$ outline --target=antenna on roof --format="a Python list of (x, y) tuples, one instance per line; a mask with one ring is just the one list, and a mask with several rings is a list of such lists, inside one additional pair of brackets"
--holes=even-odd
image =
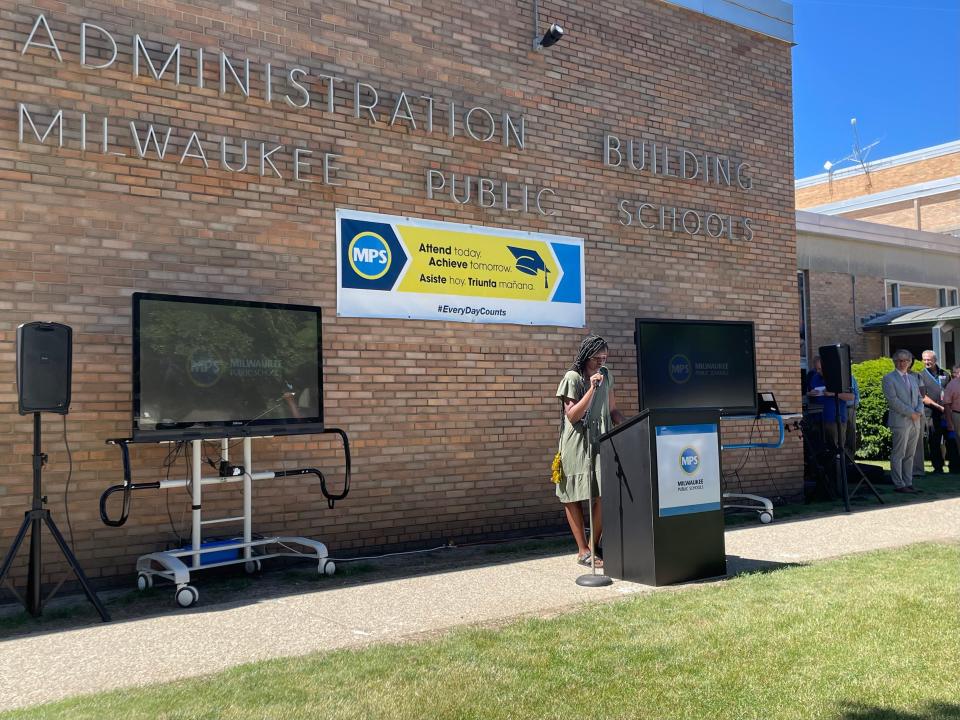
[(866, 181), (867, 189), (872, 186), (867, 159), (870, 152), (873, 148), (879, 144), (880, 140), (876, 140), (864, 147), (861, 143), (857, 127), (857, 118), (851, 118), (850, 122), (853, 135), (853, 144), (851, 153), (837, 161), (833, 161), (827, 160), (823, 166), (828, 174), (828, 183), (832, 183), (832, 176), (837, 167), (843, 163), (848, 162), (861, 165)]

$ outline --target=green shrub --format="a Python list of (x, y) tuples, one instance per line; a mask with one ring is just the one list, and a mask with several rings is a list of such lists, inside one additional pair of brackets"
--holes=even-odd
[[(861, 402), (857, 412), (857, 428), (859, 440), (856, 457), (862, 459), (884, 460), (889, 458), (891, 447), (891, 432), (884, 422), (888, 407), (882, 389), (882, 377), (895, 369), (891, 358), (880, 358), (851, 365), (852, 372), (858, 383), (861, 398)], [(916, 360), (912, 369), (917, 372), (923, 369), (922, 361)]]

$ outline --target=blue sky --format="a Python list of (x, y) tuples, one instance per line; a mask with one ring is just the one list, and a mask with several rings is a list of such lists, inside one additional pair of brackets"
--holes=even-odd
[[(795, 177), (800, 178), (822, 173), (825, 160), (836, 162), (852, 153), (853, 137), (850, 120), (855, 117), (862, 147), (878, 139), (880, 143), (869, 152), (868, 161), (960, 139), (960, 0), (793, 0), (794, 20), (793, 76), (795, 151)], [(849, 161), (837, 167), (849, 167)]]

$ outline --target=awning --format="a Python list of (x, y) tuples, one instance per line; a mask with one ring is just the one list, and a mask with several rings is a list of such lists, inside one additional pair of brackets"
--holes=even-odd
[(960, 323), (960, 305), (935, 308), (919, 306), (912, 306), (893, 308), (864, 321), (862, 328), (866, 331), (880, 331), (889, 329), (922, 328), (931, 328), (943, 322), (952, 322)]

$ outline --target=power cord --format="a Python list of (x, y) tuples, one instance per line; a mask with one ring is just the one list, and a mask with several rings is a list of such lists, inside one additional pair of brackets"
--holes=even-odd
[[(169, 481), (171, 469), (175, 465), (184, 446), (183, 441), (178, 441), (172, 445), (163, 461), (162, 466), (165, 470), (165, 480)], [(172, 535), (176, 538), (178, 548), (183, 545), (183, 537), (177, 529), (172, 513), (170, 505), (170, 492), (165, 492), (165, 504)], [(183, 523), (183, 513), (179, 522)]]
[[(69, 546), (74, 549), (74, 537), (69, 509), (69, 494), (73, 468), (72, 455), (69, 445), (67, 431), (66, 414), (62, 415), (63, 423), (63, 438), (68, 460), (68, 473), (64, 489), (63, 502), (69, 537)], [(73, 573), (73, 569), (69, 565), (61, 578), (47, 596), (41, 606), (53, 598), (66, 581), (68, 580)]]
[[(742, 457), (738, 466), (732, 470), (723, 473), (725, 481), (730, 476), (736, 477), (739, 490), (743, 491), (742, 480), (739, 473), (744, 468), (752, 453), (754, 447), (748, 447)], [(746, 445), (752, 445), (754, 436), (759, 426), (760, 418), (754, 418), (747, 441)]]
[(347, 558), (341, 558), (329, 557), (328, 559), (340, 563), (345, 563), (366, 560), (375, 560), (388, 557), (427, 553), (442, 550), (451, 550), (463, 548), (500, 545), (533, 540), (543, 540), (566, 537), (570, 534), (566, 531), (499, 540), (478, 541), (458, 544), (450, 541), (443, 545), (427, 549), (392, 552), (379, 555)]
[(773, 472), (768, 459), (766, 450), (764, 447), (762, 454), (764, 465), (769, 475), (768, 480), (773, 486), (779, 498), (784, 499), (785, 497), (778, 483), (772, 475)]
[[(784, 500), (785, 496), (780, 486), (772, 475), (772, 470), (767, 453), (767, 448), (760, 448), (763, 465), (768, 474), (768, 480), (773, 487), (776, 493), (775, 497)], [(743, 493), (743, 488), (742, 479), (739, 473), (744, 467), (754, 448), (747, 448), (745, 453), (738, 467), (728, 473), (724, 473), (724, 480), (731, 476), (736, 478), (738, 489)], [(752, 443), (754, 432), (758, 427), (759, 423), (759, 418), (755, 418), (748, 442), (748, 444)], [(789, 432), (800, 424), (796, 422), (786, 428)]]
[(400, 556), (433, 552), (441, 550), (449, 550), (454, 549), (458, 546), (449, 543), (444, 545), (438, 546), (433, 548), (407, 551), (402, 551), (386, 553), (379, 555), (345, 558), (328, 557), (326, 559), (341, 563), (346, 563), (367, 560), (373, 560), (396, 556)]
[(62, 415), (63, 423), (63, 438), (68, 460), (68, 474), (64, 490), (64, 509), (70, 541), (70, 548), (74, 547), (74, 537), (70, 515), (68, 500), (73, 468), (72, 454), (68, 440), (66, 414)]

